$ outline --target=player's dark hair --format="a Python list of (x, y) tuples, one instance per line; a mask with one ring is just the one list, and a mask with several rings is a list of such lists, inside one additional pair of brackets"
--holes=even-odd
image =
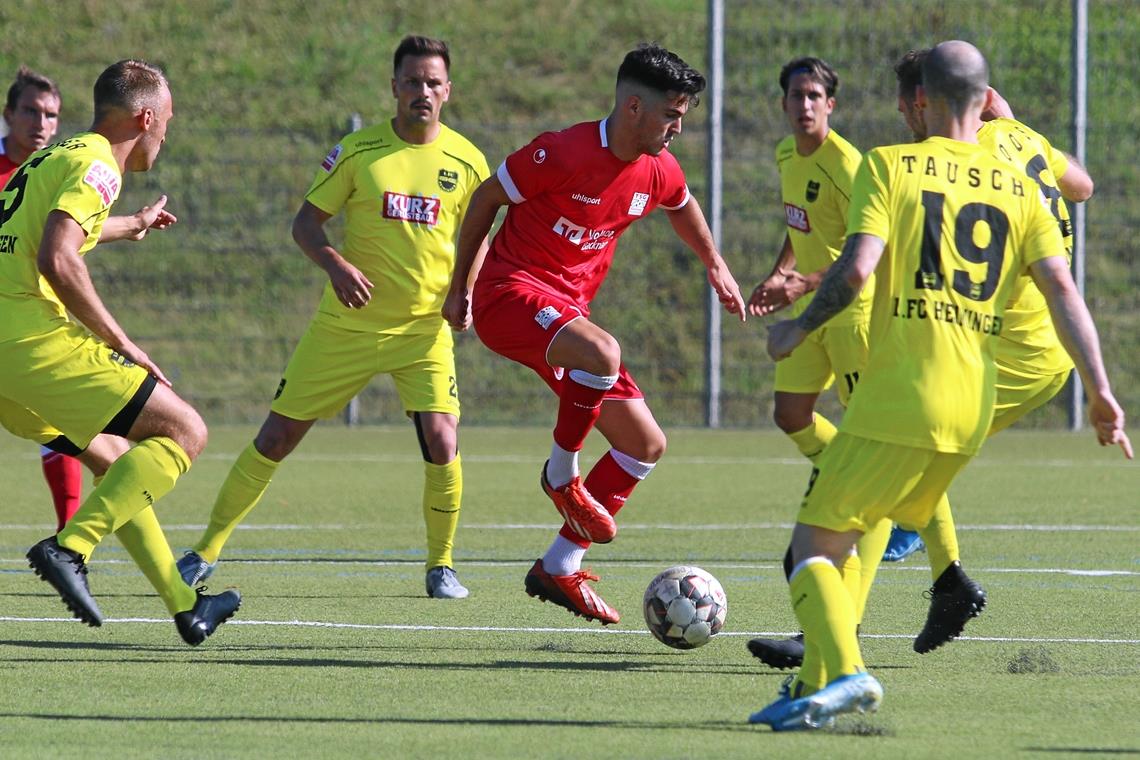
[(922, 75), (922, 65), (930, 49), (912, 50), (906, 52), (894, 66), (898, 84), (898, 96), (910, 101), (915, 99), (917, 87), (921, 86), (923, 82)]
[(124, 59), (113, 64), (103, 71), (95, 83), (93, 92), (95, 121), (99, 121), (113, 110), (121, 110), (132, 113), (144, 108), (157, 109), (161, 93), (168, 84), (165, 75), (158, 67), (138, 59)]
[(18, 102), (24, 91), (30, 87), (34, 87), (42, 92), (49, 93), (61, 100), (59, 89), (53, 80), (32, 70), (25, 66), (21, 65), (16, 74), (16, 78), (7, 91), (6, 109), (13, 110), (17, 107)]
[(944, 100), (955, 115), (962, 115), (972, 105), (984, 97), (988, 87), (989, 71), (985, 58), (973, 45), (960, 41), (949, 41), (940, 44), (930, 50), (922, 63), (922, 82), (928, 98), (938, 98)]
[(640, 43), (638, 47), (626, 55), (618, 70), (616, 83), (633, 82), (661, 93), (676, 93), (687, 97), (691, 106), (696, 106), (699, 102), (699, 94), (707, 87), (704, 76), (671, 51), (652, 43)]
[(403, 38), (397, 47), (394, 56), (393, 73), (398, 72), (403, 59), (410, 56), (419, 57), (440, 57), (445, 65), (445, 69), (449, 74), (450, 68), (450, 58), (448, 44), (442, 40), (416, 35), (408, 35)]
[(795, 59), (786, 64), (781, 70), (779, 76), (779, 83), (785, 97), (787, 96), (789, 83), (792, 76), (803, 73), (809, 75), (810, 79), (820, 84), (824, 87), (827, 97), (831, 98), (835, 96), (839, 85), (839, 78), (833, 67), (825, 61), (815, 57), (808, 56)]

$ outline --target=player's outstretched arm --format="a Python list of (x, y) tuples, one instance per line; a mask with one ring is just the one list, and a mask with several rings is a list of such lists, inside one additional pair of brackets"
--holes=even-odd
[(510, 204), (510, 199), (497, 176), (493, 174), (479, 186), (472, 195), (459, 231), (455, 265), (450, 286), (442, 310), (443, 317), (454, 330), (463, 331), (469, 328), (471, 323), (470, 311), (471, 307), (470, 294), (487, 251), (487, 237), (499, 209)]
[(177, 222), (177, 217), (165, 209), (168, 196), (162, 195), (152, 205), (143, 207), (133, 215), (109, 217), (105, 222), (101, 231), (99, 242), (104, 243), (120, 240), (142, 240), (151, 229), (164, 230)]
[(113, 349), (145, 369), (166, 385), (171, 385), (160, 369), (128, 337), (98, 296), (83, 258), (78, 252), (86, 240), (86, 232), (72, 217), (63, 211), (55, 210), (50, 213), (45, 224), (44, 233), (37, 255), (37, 268), (55, 292), (60, 301), (76, 319)]
[(1128, 459), (1133, 459), (1132, 445), (1124, 429), (1124, 413), (1113, 396), (1103, 361), (1098, 337), (1094, 322), (1072, 279), (1064, 256), (1052, 256), (1034, 262), (1030, 267), (1031, 276), (1046, 299), (1058, 337), (1073, 360), (1089, 395), (1089, 416), (1101, 445), (1119, 445)]
[(727, 264), (716, 249), (711, 232), (699, 205), (695, 198), (690, 196), (685, 205), (678, 209), (665, 211), (678, 237), (695, 252), (707, 269), (709, 282), (723, 307), (730, 313), (738, 316), (741, 322), (745, 321), (747, 309), (739, 288)]
[(885, 241), (872, 235), (860, 233), (847, 237), (842, 253), (825, 273), (812, 301), (801, 315), (794, 320), (784, 320), (770, 327), (768, 332), (767, 351), (773, 360), (778, 361), (789, 355), (809, 334), (845, 308), (852, 302), (873, 274), (885, 247)]
[(326, 272), (334, 292), (340, 302), (348, 308), (362, 308), (370, 301), (373, 285), (362, 272), (342, 257), (331, 244), (322, 227), (332, 216), (306, 200), (297, 213), (292, 226), (292, 234), (295, 241), (308, 258)]

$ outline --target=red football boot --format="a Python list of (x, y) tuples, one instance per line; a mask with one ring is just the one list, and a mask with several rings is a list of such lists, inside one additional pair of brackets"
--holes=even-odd
[(619, 613), (608, 605), (594, 590), (587, 581), (598, 581), (599, 577), (588, 571), (581, 571), (568, 575), (551, 575), (544, 570), (541, 559), (538, 559), (525, 578), (525, 590), (528, 595), (563, 606), (574, 614), (593, 620), (598, 620), (604, 625), (617, 623), (620, 619)]
[(596, 543), (607, 543), (613, 540), (618, 530), (612, 515), (584, 488), (580, 476), (575, 476), (568, 484), (556, 489), (550, 485), (545, 474), (546, 466), (544, 463), (540, 478), (541, 487), (553, 502), (557, 510), (572, 530), (584, 539)]

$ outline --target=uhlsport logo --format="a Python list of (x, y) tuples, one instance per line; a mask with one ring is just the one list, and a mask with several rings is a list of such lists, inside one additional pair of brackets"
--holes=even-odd
[(792, 204), (785, 203), (785, 210), (787, 225), (792, 228), (802, 232), (807, 233), (811, 231), (809, 218), (806, 210)]
[(383, 214), (384, 218), (434, 226), (438, 223), (440, 200), (434, 197), (413, 196), (387, 191), (384, 194), (384, 207)]
[(451, 192), (455, 190), (458, 184), (459, 175), (458, 172), (440, 168), (438, 176), (438, 184), (441, 189), (447, 192)]

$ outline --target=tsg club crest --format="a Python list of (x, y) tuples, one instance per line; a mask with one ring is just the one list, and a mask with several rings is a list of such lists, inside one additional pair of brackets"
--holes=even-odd
[(438, 184), (441, 189), (449, 193), (457, 188), (459, 176), (458, 172), (440, 168), (438, 176)]
[(808, 202), (813, 202), (818, 199), (820, 188), (820, 183), (815, 181), (808, 180), (805, 196)]

